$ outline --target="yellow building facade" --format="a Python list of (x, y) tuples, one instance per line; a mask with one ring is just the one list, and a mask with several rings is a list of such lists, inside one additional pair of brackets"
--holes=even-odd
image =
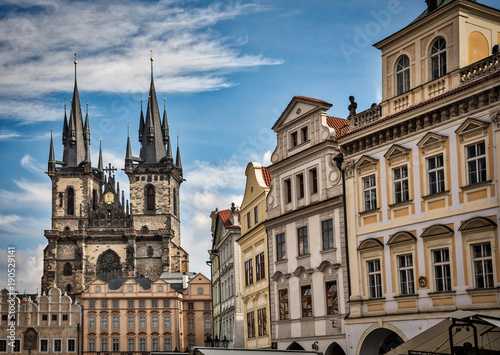
[(271, 176), (267, 169), (258, 163), (252, 162), (247, 165), (245, 174), (247, 179), (243, 200), (240, 212), (241, 218), (241, 237), (237, 240), (241, 250), (241, 274), (244, 321), (245, 348), (271, 348), (271, 342), (268, 263), (267, 242), (267, 233), (264, 224), (266, 217), (266, 199), (271, 181)]
[[(382, 102), (359, 114), (352, 110), (349, 119), (349, 130), (339, 141), (344, 153), (346, 196), (353, 196), (346, 200), (351, 287), (350, 314), (346, 321), (349, 354), (384, 353), (429, 328), (450, 312), (460, 309), (500, 315), (500, 266), (498, 222), (500, 218), (498, 180), (500, 125), (500, 66), (498, 50), (500, 39), (500, 11), (474, 1), (456, 0), (451, 1), (428, 1), (428, 9), (409, 25), (375, 45), (382, 53)], [(488, 340), (481, 338), (481, 346), (488, 350)], [(438, 351), (446, 353), (446, 346)]]

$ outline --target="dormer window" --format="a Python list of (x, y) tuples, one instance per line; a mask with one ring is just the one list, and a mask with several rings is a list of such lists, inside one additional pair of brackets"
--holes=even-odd
[(397, 63), (396, 68), (396, 79), (397, 95), (400, 95), (410, 90), (410, 63), (409, 58), (405, 55), (400, 58)]
[(291, 133), (290, 137), (290, 141), (291, 147), (294, 147), (298, 145), (298, 139), (297, 132), (292, 132), (294, 133)]
[(430, 51), (431, 65), (431, 80), (438, 78), (446, 74), (446, 42), (444, 38), (440, 37), (434, 41)]

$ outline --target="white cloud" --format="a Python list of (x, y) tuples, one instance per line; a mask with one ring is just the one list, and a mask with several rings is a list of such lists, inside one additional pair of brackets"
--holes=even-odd
[(30, 155), (26, 154), (22, 157), (21, 162), (21, 166), (30, 171), (34, 172), (43, 176), (45, 175), (44, 172), (47, 166), (35, 159)]
[(0, 207), (11, 210), (14, 208), (35, 208), (41, 210), (49, 208), (51, 200), (51, 186), (50, 182), (42, 183), (30, 181), (23, 178), (19, 180), (14, 180), (14, 184), (18, 187), (18, 191), (0, 189)]
[[(10, 244), (16, 246), (15, 259), (16, 269), (15, 267), (16, 280), (15, 287), (18, 292), (23, 293), (25, 292), (30, 293), (40, 292), (41, 281), (40, 282), (43, 271), (43, 250), (45, 246), (44, 244), (39, 244), (35, 251), (19, 250), (21, 249), (14, 243)], [(2, 287), (7, 284), (8, 256), (9, 258), (7, 248), (0, 248), (0, 282)]]
[(4, 129), (0, 129), (0, 140), (8, 140), (8, 139), (20, 137), (20, 135), (19, 133)]

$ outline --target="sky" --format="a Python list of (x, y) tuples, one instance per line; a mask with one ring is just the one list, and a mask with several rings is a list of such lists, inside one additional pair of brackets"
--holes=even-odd
[[(294, 96), (308, 96), (333, 103), (328, 115), (347, 118), (350, 95), (354, 95), (360, 112), (381, 99), (381, 66), (380, 53), (373, 44), (406, 26), (426, 8), (425, 0), (258, 0), (248, 1), (226, 0), (130, 0), (118, 1), (98, 0), (91, 2), (63, 0), (1, 0), (0, 5), (0, 150), (3, 160), (0, 176), (0, 282), (7, 283), (7, 265), (8, 247), (16, 247), (16, 288), (21, 292), (33, 293), (39, 290), (43, 267), (44, 231), (51, 228), (51, 182), (46, 174), (51, 130), (53, 129), (56, 160), (62, 160), (61, 138), (65, 99), (69, 106), (74, 82), (74, 53), (77, 53), (78, 86), (82, 107), (87, 101), (90, 122), (92, 162), (96, 166), (101, 138), (105, 166), (110, 163), (119, 169), (116, 176), (122, 189), (128, 192), (128, 179), (123, 172), (127, 133), (129, 124), (133, 155), (139, 155), (138, 129), (141, 93), (145, 98), (149, 87), (151, 49), (154, 60), (155, 85), (160, 106), (165, 100), (172, 138), (178, 131), (185, 182), (181, 185), (181, 245), (190, 255), (190, 270), (210, 276), (207, 250), (211, 248), (210, 211), (230, 208), (232, 201), (239, 207), (244, 193), (246, 164), (254, 160), (268, 167), (277, 137), (271, 128)], [(497, 7), (496, 0), (480, 0), (484, 4)]]

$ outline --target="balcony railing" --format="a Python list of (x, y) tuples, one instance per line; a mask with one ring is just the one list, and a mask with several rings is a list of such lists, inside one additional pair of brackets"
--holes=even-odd
[(382, 110), (380, 105), (374, 104), (370, 108), (357, 114), (348, 117), (349, 125), (349, 131), (362, 127), (370, 123), (378, 120), (382, 115)]
[(500, 70), (500, 52), (470, 65), (460, 70), (460, 76), (462, 85), (474, 80), (487, 76), (491, 74)]

